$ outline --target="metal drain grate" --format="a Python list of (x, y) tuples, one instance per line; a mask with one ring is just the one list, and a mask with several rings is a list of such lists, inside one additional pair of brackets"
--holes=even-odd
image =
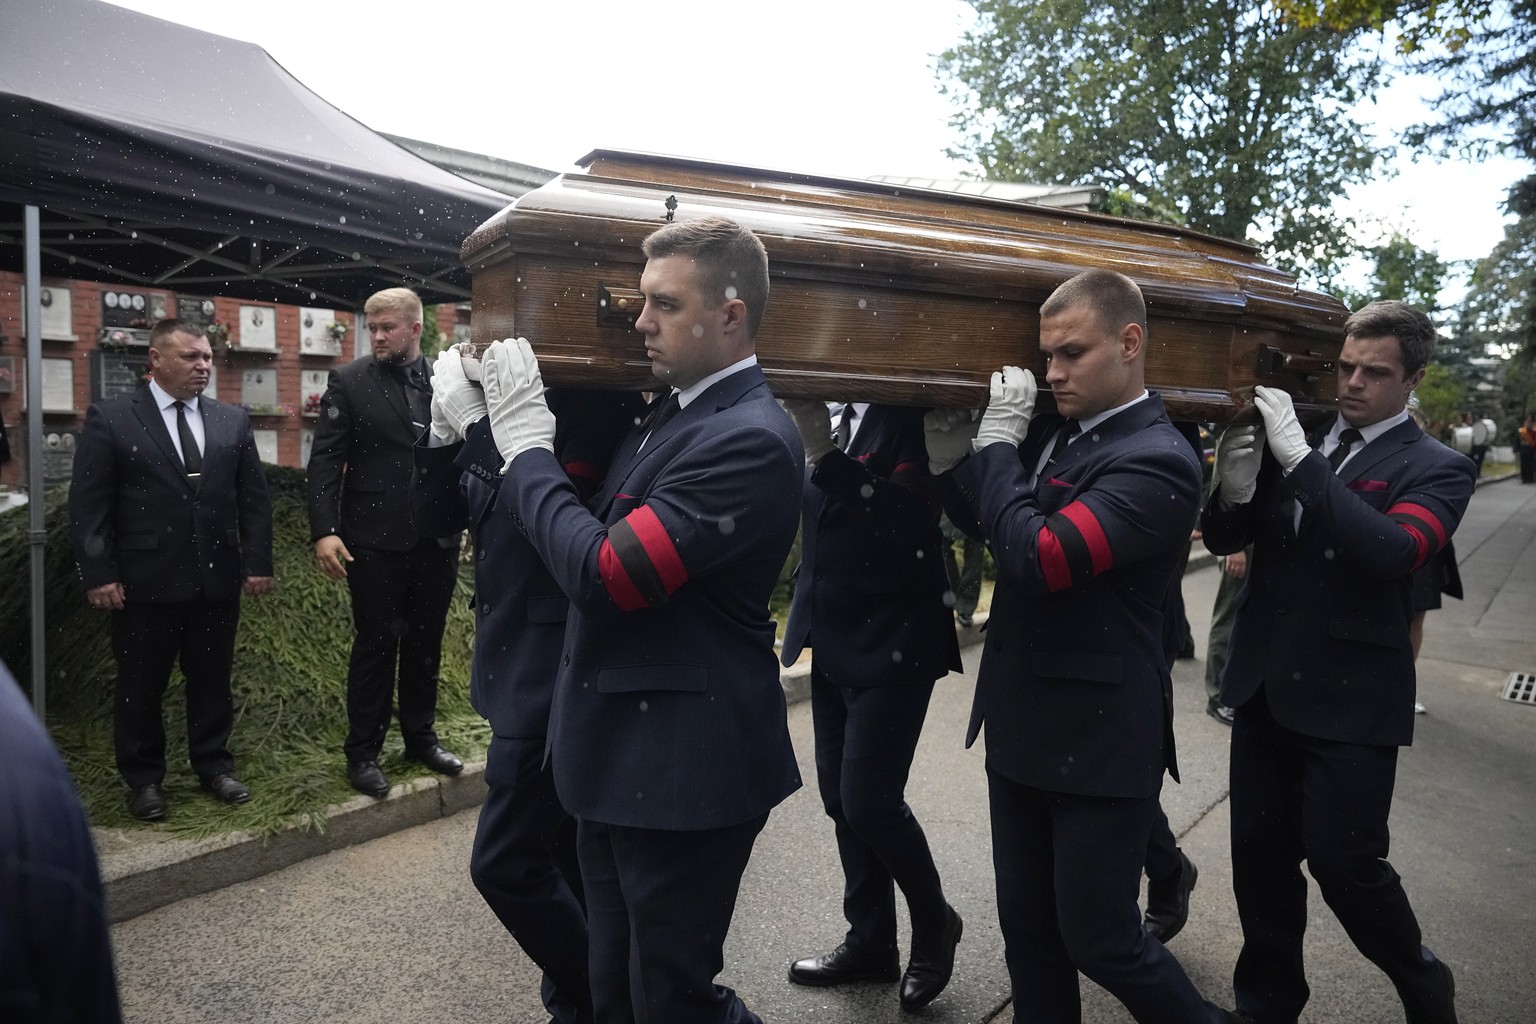
[(1501, 698), (1513, 702), (1536, 705), (1536, 673), (1511, 672), (1501, 694)]

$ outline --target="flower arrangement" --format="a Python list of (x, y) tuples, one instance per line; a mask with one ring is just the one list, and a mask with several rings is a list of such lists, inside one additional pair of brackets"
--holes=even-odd
[(340, 321), (333, 321), (326, 328), (326, 333), (332, 341), (339, 345), (343, 342), (349, 330), (349, 326), (345, 323)]
[(321, 410), (322, 397), (323, 393), (316, 391), (306, 396), (303, 409), (304, 414), (308, 416), (318, 416)]
[(230, 338), (230, 328), (228, 324), (222, 321), (216, 320), (205, 326), (205, 333), (210, 344), (215, 350), (222, 350), (228, 346)]
[(242, 406), (251, 416), (292, 416), (295, 410), (290, 403), (280, 403), (276, 405), (257, 405), (243, 404)]

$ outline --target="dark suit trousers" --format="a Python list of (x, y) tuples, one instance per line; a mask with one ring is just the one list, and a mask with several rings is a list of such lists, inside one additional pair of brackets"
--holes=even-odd
[(492, 737), (484, 777), (489, 790), (481, 810), (470, 863), (471, 878), (488, 905), (525, 952), (544, 972), (543, 995), (546, 1007), (558, 1024), (588, 1024), (593, 1020), (589, 987), (587, 929), (577, 857), (575, 822), (558, 803), (550, 770), (544, 763), (545, 738)]
[(217, 602), (199, 600), (165, 603), (133, 603), (131, 599), (112, 616), (112, 641), (118, 669), (115, 691), (114, 739), (118, 769), (130, 787), (162, 782), (166, 765), (162, 702), (173, 666), (179, 661), (185, 680), (189, 761), (201, 779), (233, 771), (234, 760), (227, 746), (234, 721), (230, 677), (240, 606), (239, 599)]
[(850, 926), (846, 941), (853, 948), (876, 950), (894, 949), (898, 937), (894, 885), (900, 886), (909, 906), (914, 933), (936, 934), (948, 920), (941, 882), (922, 828), (904, 798), (904, 790), (933, 689), (933, 683), (868, 687), (838, 687), (828, 682), (813, 663), (811, 693), (818, 786), (825, 812), (832, 819), (845, 881), (843, 908)]
[(582, 820), (578, 826), (578, 845), (588, 910), (593, 1001), (598, 1024), (763, 1024), (730, 988), (714, 983), (724, 964), (723, 945), (733, 916), (739, 885), (756, 838), (767, 820), (766, 814), (734, 826), (713, 830), (671, 831), (623, 827)]
[(355, 632), (347, 679), (347, 705), (349, 732), (344, 748), (348, 761), (376, 760), (389, 728), (398, 662), (398, 717), (407, 752), (414, 752), (436, 745), (435, 718), (443, 628), (457, 576), (457, 549), (441, 547), (435, 539), (425, 538), (409, 551), (399, 552), (365, 548), (350, 549), (354, 559), (347, 568)]
[(1233, 977), (1238, 1008), (1266, 1023), (1295, 1021), (1310, 995), (1303, 972), (1303, 936), (1307, 921), (1307, 884), (1299, 866), (1304, 858), (1330, 908), (1359, 950), (1389, 976), (1409, 1010), (1423, 1012), (1445, 1001), (1444, 978), (1433, 955), (1422, 946), (1420, 928), (1395, 870), (1388, 862), (1388, 818), (1395, 780), (1397, 748), (1326, 741), (1294, 733), (1273, 721), (1262, 689), (1236, 712), (1231, 749), (1231, 821), (1234, 888), (1244, 939)]
[(1149, 834), (1159, 804), (1156, 797), (1131, 799), (1067, 795), (1023, 785), (988, 771), (989, 793), (998, 910), (1017, 1018), (1036, 1024), (1080, 1024), (1079, 971), (1114, 995), (1140, 1024), (1218, 1024), (1226, 1019), (1222, 1010), (1204, 1001), (1172, 954), (1143, 931), (1138, 896)]

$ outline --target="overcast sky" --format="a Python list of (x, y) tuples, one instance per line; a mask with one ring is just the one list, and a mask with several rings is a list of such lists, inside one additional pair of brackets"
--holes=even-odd
[[(714, 0), (431, 0), (407, 6), (355, 0), (113, 0), (121, 6), (260, 45), (307, 87), (374, 129), (560, 171), (594, 148), (632, 149), (849, 177), (885, 174), (958, 178), (966, 168), (943, 155), (957, 139), (949, 126), (950, 102), (938, 93), (933, 56), (958, 41), (973, 11), (958, 0), (927, 0), (894, 6), (887, 0), (780, 0), (770, 5)], [(1505, 159), (1480, 165), (1398, 161), (1399, 178), (1356, 191), (1352, 211), (1386, 231), (1396, 227), (1450, 261), (1484, 256), (1502, 235), (1501, 200), (1523, 166)], [(1395, 85), (1373, 117), (1383, 136), (1424, 116), (1419, 100), (1435, 91), (1434, 83), (1409, 79)]]

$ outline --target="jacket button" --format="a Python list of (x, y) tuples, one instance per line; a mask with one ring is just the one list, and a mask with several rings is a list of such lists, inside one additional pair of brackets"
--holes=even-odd
[(482, 560), (486, 557), (487, 553), (485, 549), (481, 547), (478, 552), (478, 558)]

